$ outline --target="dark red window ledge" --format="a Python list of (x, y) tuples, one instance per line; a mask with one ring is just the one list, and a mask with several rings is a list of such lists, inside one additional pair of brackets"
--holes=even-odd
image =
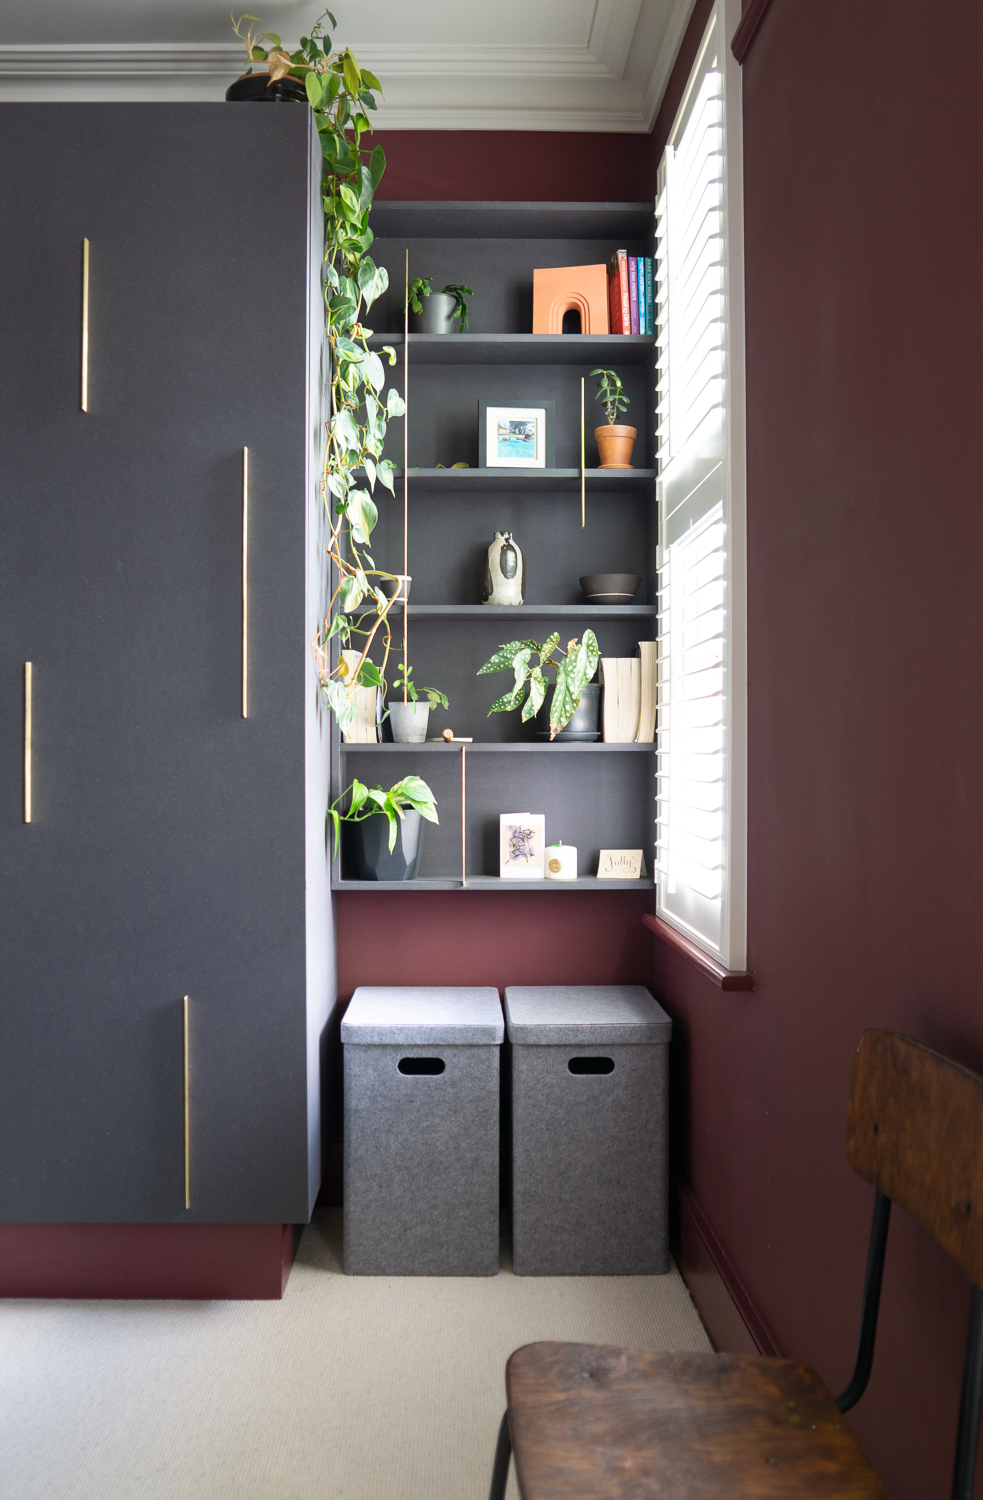
[(743, 12), (741, 21), (735, 31), (731, 44), (731, 50), (738, 63), (743, 65), (767, 12), (773, 0), (750, 0)]
[(719, 988), (726, 991), (752, 991), (754, 987), (753, 975), (745, 971), (733, 971), (724, 967), (710, 955), (670, 925), (652, 914), (644, 913), (640, 919), (655, 935), (684, 955)]

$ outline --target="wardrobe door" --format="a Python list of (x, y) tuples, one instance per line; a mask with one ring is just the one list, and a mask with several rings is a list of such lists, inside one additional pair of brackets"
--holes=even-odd
[[(250, 112), (230, 106), (6, 107), (0, 119), (4, 176), (13, 200), (39, 204), (38, 213), (2, 224), (3, 430), (0, 453), (0, 620), (5, 770), (0, 848), (0, 941), (5, 955), (0, 1023), (0, 1216), (30, 1221), (262, 1220), (306, 1216), (306, 1039), (304, 1033), (303, 730), (304, 483), (309, 175), (307, 111)], [(243, 448), (252, 454), (249, 717), (242, 717)], [(21, 809), (22, 671), (32, 661), (32, 822)], [(88, 239), (88, 410), (82, 411), (83, 239)], [(279, 281), (277, 332), (268, 348), (258, 304)]]

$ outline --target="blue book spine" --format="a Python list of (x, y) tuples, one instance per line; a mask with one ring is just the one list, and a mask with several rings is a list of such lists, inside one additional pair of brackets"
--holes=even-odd
[(645, 283), (646, 333), (654, 334), (654, 269), (652, 257), (645, 257)]
[(630, 332), (636, 335), (639, 331), (639, 322), (638, 273), (637, 275), (638, 263), (636, 257), (628, 257), (629, 283), (630, 321)]

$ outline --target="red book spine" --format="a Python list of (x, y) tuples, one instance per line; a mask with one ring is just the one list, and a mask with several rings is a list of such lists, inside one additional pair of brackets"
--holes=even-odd
[(639, 316), (637, 262), (637, 258), (630, 256), (627, 260), (629, 278), (630, 332), (636, 335), (639, 331)]
[(627, 254), (626, 250), (619, 250), (612, 258), (612, 284), (616, 286), (620, 303), (620, 316), (616, 312), (612, 317), (612, 332), (627, 334), (630, 330), (630, 310)]
[(623, 332), (622, 321), (622, 309), (621, 286), (618, 267), (617, 255), (613, 255), (609, 267), (609, 292), (610, 330), (612, 334), (619, 334)]

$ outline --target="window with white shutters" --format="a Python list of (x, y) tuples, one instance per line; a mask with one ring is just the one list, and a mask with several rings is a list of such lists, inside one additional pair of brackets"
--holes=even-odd
[(656, 814), (657, 914), (732, 970), (745, 966), (746, 682), (745, 643), (743, 315), (740, 72), (724, 41), (733, 0), (717, 0), (660, 166), (656, 234), (658, 372), (656, 421), (659, 471), (659, 711)]

